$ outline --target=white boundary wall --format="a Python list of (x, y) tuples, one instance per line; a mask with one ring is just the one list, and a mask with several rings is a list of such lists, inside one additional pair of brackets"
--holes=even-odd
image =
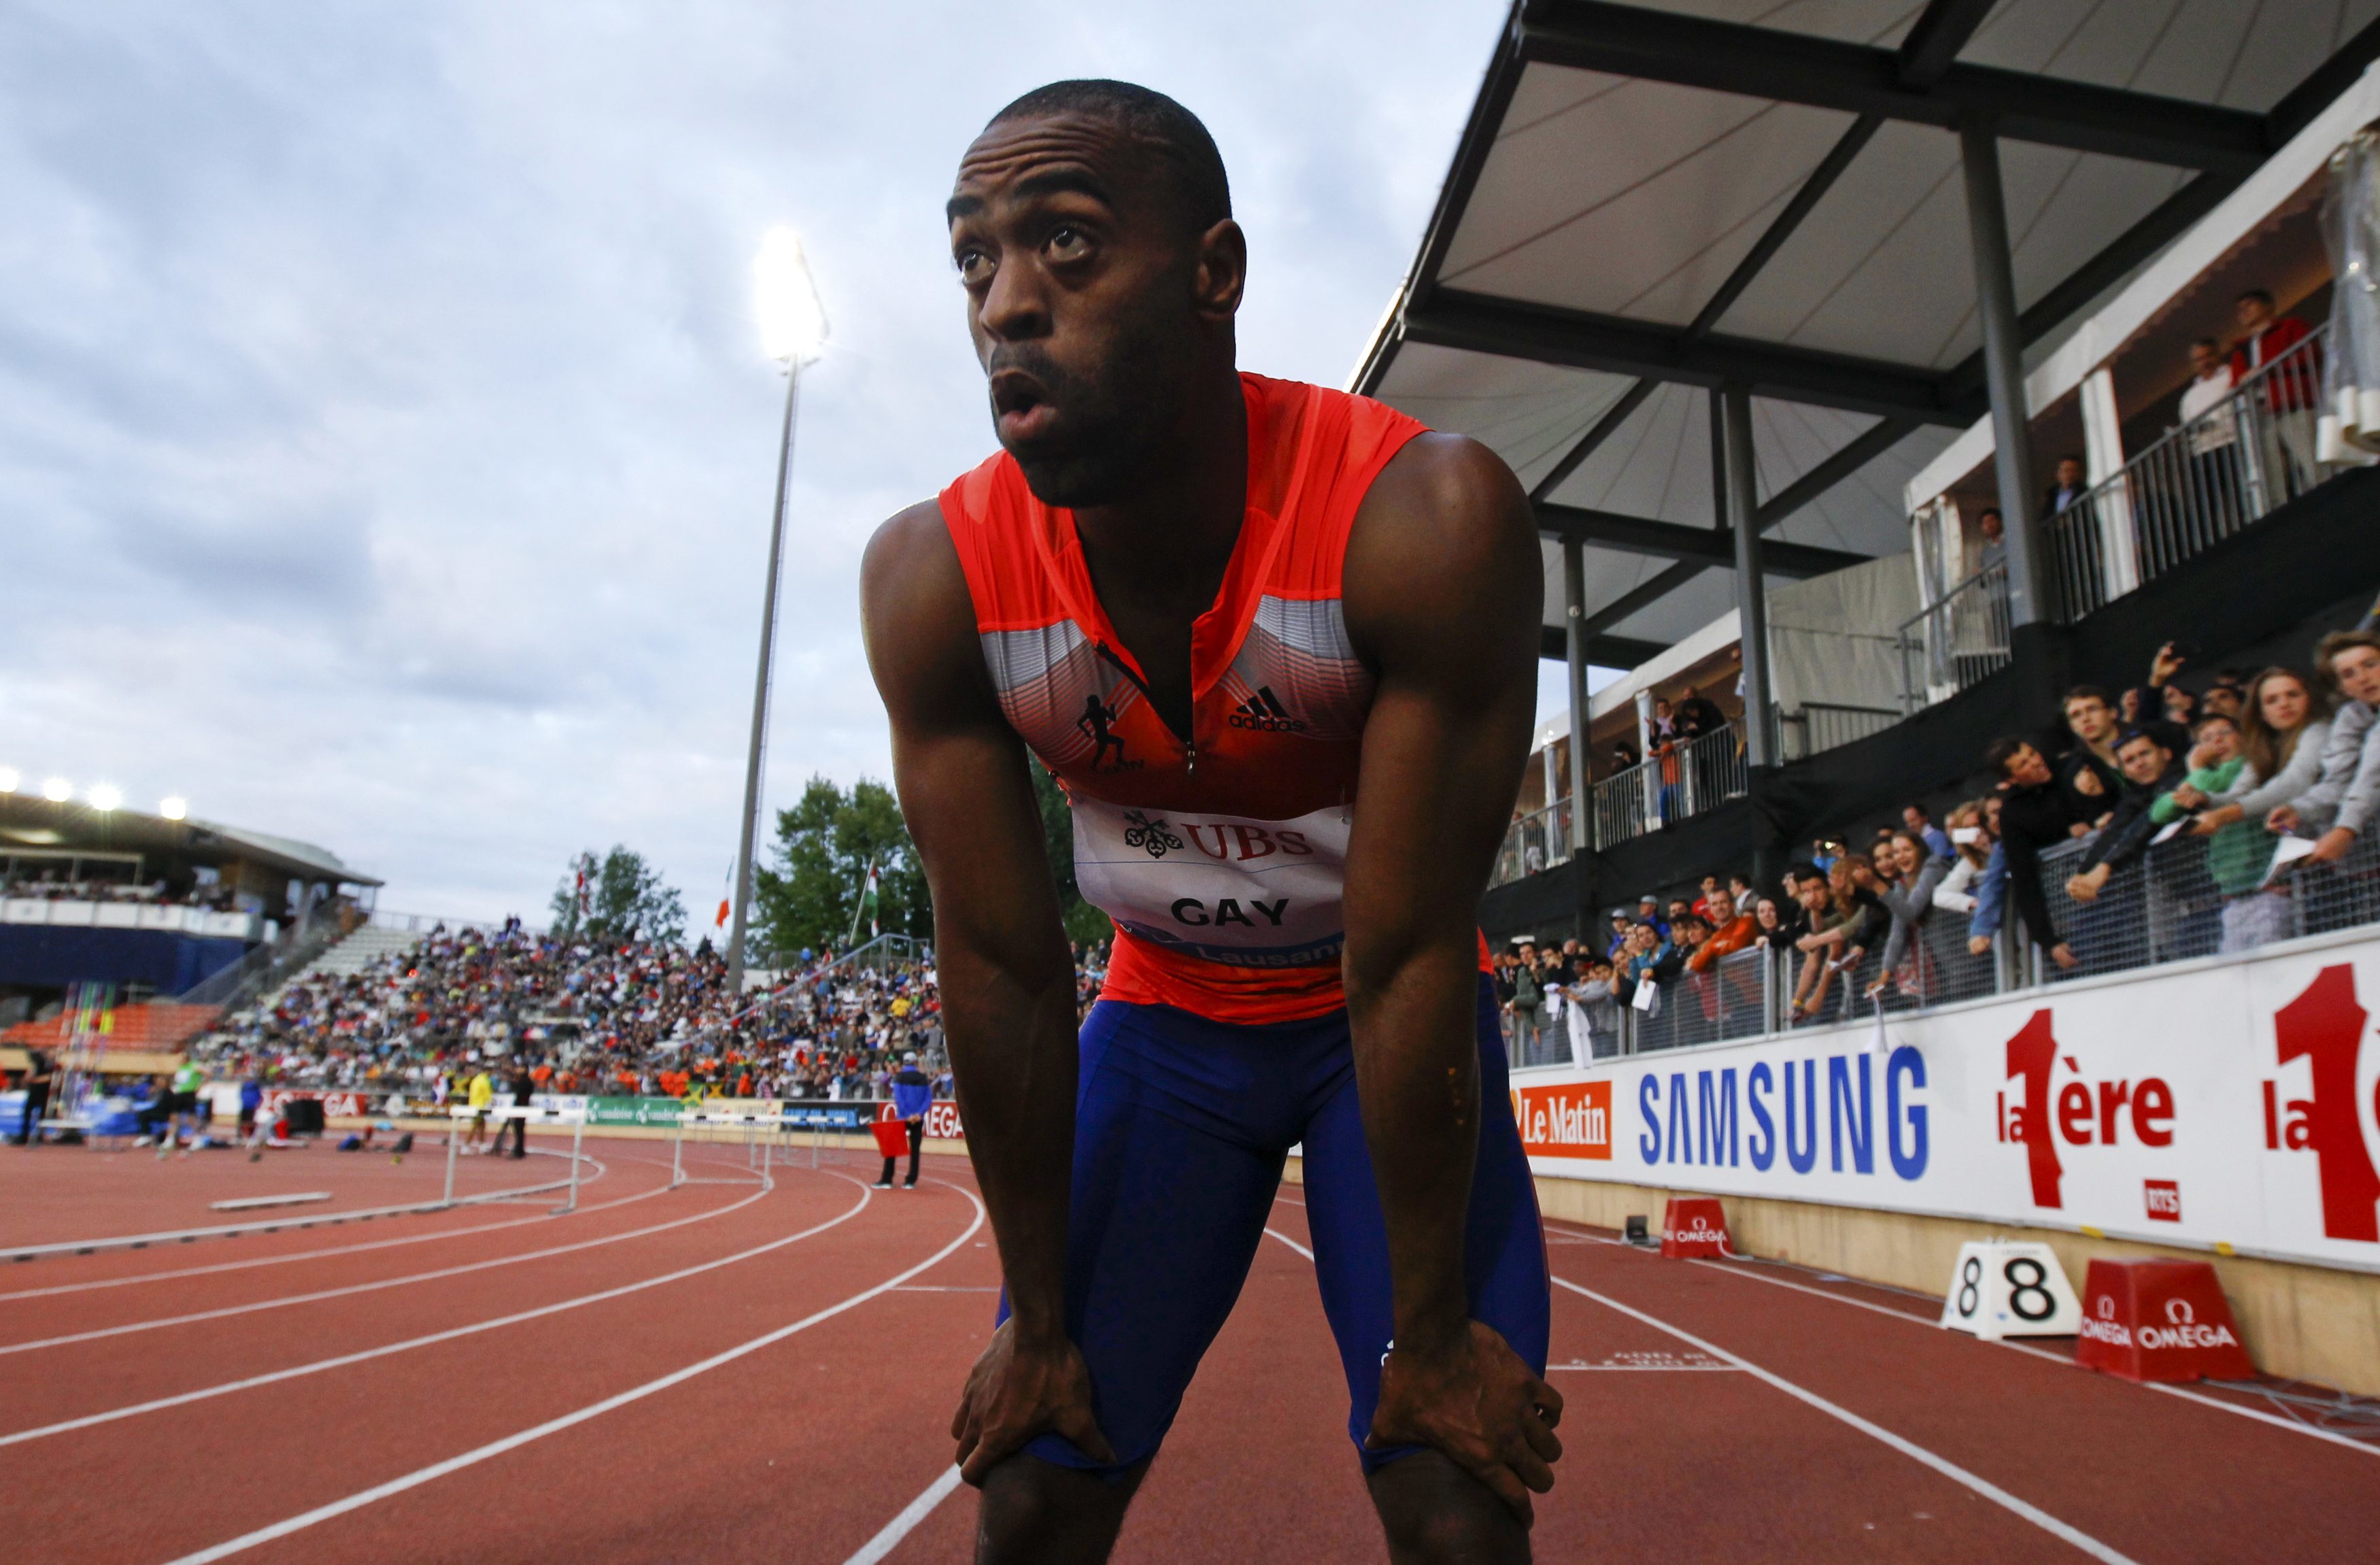
[(2380, 1272), (2380, 935), (2368, 928), (2298, 941), (2250, 958), (2216, 958), (1887, 1018), (1880, 1044), (1874, 1022), (1512, 1074), (1513, 1105), (1536, 1173), (2007, 1223)]

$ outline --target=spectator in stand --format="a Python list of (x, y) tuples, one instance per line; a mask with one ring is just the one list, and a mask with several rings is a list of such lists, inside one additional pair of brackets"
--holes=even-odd
[(1978, 519), (1979, 544), (1975, 575), (2004, 568), (2006, 562), (2006, 549), (2003, 515), (1997, 507), (1987, 507), (1980, 513)]
[(1888, 848), (1890, 872), (1876, 895), (1889, 918), (1889, 929), (1879, 968), (1867, 991), (1872, 999), (1895, 983), (1903, 995), (1920, 999), (1930, 998), (1937, 990), (1932, 960), (1922, 940), (1913, 938), (1934, 913), (1936, 893), (1952, 867), (1949, 855), (1934, 851), (1929, 841), (1913, 829), (1895, 832)]
[(2160, 828), (2193, 816), (2193, 830), (2211, 837), (2206, 852), (2207, 875), (2224, 898), (2219, 950), (2227, 953), (2251, 950), (2288, 933), (2289, 904), (2286, 895), (2264, 884), (2277, 841), (2259, 819), (2245, 819), (2236, 811), (2226, 824), (2207, 830), (2204, 825), (2253, 789), (2258, 780), (2254, 766), (2243, 751), (2240, 725), (2223, 714), (2210, 714), (2201, 719), (2185, 783), (2155, 801), (2150, 817)]
[(1755, 913), (1758, 896), (1748, 876), (1740, 871), (1729, 876), (1729, 892), (1733, 910), (1738, 916)]
[(2199, 516), (2223, 527), (2236, 526), (2240, 514), (2240, 471), (2236, 412), (2230, 404), (2235, 383), (2231, 367), (2214, 337), (2194, 340), (2188, 351), (2193, 377), (2180, 398), (2180, 418), (2188, 433), (2192, 505)]
[(1690, 909), (1715, 930), (1732, 921), (1734, 915), (1733, 898), (1722, 888), (1719, 877), (1715, 874), (1706, 874), (1701, 878), (1698, 896)]
[(2126, 733), (2117, 752), (2127, 782), (2123, 793), (2092, 845), (2082, 867), (2067, 880), (2066, 892), (2076, 902), (2090, 903), (2100, 894), (2113, 872), (2141, 857), (2156, 828), (2150, 813), (2158, 797), (2180, 786), (2188, 778), (2186, 760), (2167, 747), (2158, 735), (2142, 728)]
[(2070, 690), (2061, 704), (2067, 729), (2076, 742), (2058, 764), (2053, 780), (2066, 798), (2072, 836), (2082, 835), (2111, 808), (2122, 787), (2122, 773), (2115, 753), (2119, 733), (2116, 710), (2105, 689), (2085, 684)]
[(2054, 519), (2082, 500), (2088, 490), (2085, 463), (2080, 455), (2068, 455), (2060, 457), (2055, 466), (2055, 480), (2043, 502), (2042, 517), (2045, 521)]
[(2240, 725), (2244, 736), (2247, 705), (2246, 697), (2249, 676), (2242, 671), (2232, 669), (2220, 670), (2201, 698), (2202, 713), (2228, 717)]
[(1772, 951), (1780, 951), (1790, 948), (1791, 937), (1777, 899), (1764, 896), (1755, 900), (1753, 916), (1754, 927), (1750, 943), (1756, 948)]
[(2320, 779), (2330, 724), (2327, 711), (2311, 677), (2292, 668), (2275, 666), (2259, 673), (2248, 687), (2240, 746), (2255, 782), (2244, 792), (2199, 813), (2192, 830), (2198, 835), (2212, 836), (2233, 825), (2252, 820), (2261, 828), (2277, 809), (2310, 791)]
[(1977, 899), (1972, 888), (1990, 864), (1991, 843), (1984, 823), (1984, 804), (1980, 801), (1970, 801), (1954, 807), (1947, 817), (1950, 867), (1934, 892), (1934, 905), (1960, 915), (1972, 914)]
[(2309, 348), (2290, 358), (2290, 353), (2312, 334), (2310, 326), (2296, 317), (2277, 315), (2274, 296), (2262, 288), (2241, 294), (2234, 309), (2240, 334), (2228, 364), (2235, 382), (2243, 384), (2263, 371), (2263, 382), (2252, 391), (2265, 410), (2269, 451), (2289, 498), (2305, 492), (2317, 479), (2315, 421), (2322, 374), (2319, 348)]
[(2375, 806), (2380, 806), (2380, 724), (2374, 720), (2380, 711), (2380, 634), (2361, 629), (2331, 633), (2316, 647), (2315, 663), (2341, 698), (2325, 740), (2319, 780), (2303, 794), (2273, 811), (2266, 825), (2277, 831), (2317, 833), (2313, 860), (2332, 863), (2343, 857), (2368, 825)]
[(1610, 774), (1614, 774), (1630, 770), (1640, 764), (1641, 758), (1634, 746), (1623, 741), (1614, 743), (1609, 758)]
[(1930, 855), (1949, 859), (1952, 853), (1952, 844), (1949, 836), (1934, 823), (1927, 810), (1922, 803), (1912, 803), (1905, 806), (1901, 813), (1904, 829), (1918, 837)]
[[(2001, 777), (2000, 836), (2009, 898), (2024, 925), (2027, 938), (2044, 946), (2060, 968), (2071, 969), (2080, 964), (2051, 919), (2040, 879), (2039, 853), (2045, 849), (2089, 829), (2090, 818), (2077, 816), (2078, 801), (2088, 796), (2063, 785), (2035, 746), (2018, 738), (2002, 738), (1987, 750), (1986, 761)], [(1989, 949), (1990, 930), (1980, 935), (1982, 949)], [(1971, 951), (1977, 950), (1976, 934), (1971, 925)], [(2097, 702), (2105, 710), (2104, 696)]]
[(1541, 1028), (1544, 995), (1536, 963), (1536, 951), (1533, 942), (1521, 941), (1511, 971), (1512, 992), (1509, 1006), (1515, 1053), (1524, 1058), (1530, 1057), (1537, 1045)]
[(1648, 760), (1658, 766), (1659, 816), (1665, 823), (1680, 819), (1682, 808), (1682, 763), (1679, 751), (1683, 741), (1671, 704), (1665, 698), (1656, 698), (1648, 731), (1649, 745)]
[(1627, 943), (1631, 923), (1624, 910), (1614, 910), (1610, 916), (1610, 929), (1604, 953), (1605, 962), (1616, 961)]
[(1648, 892), (1640, 897), (1637, 921), (1651, 926), (1665, 941), (1670, 933), (1669, 922), (1661, 916), (1659, 897)]

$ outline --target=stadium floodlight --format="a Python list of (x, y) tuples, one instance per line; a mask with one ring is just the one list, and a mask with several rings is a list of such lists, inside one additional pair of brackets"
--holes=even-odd
[(764, 588), (763, 615), (728, 940), (727, 963), (730, 997), (742, 994), (746, 935), (752, 892), (754, 846), (759, 817), (790, 466), (803, 367), (820, 358), (829, 332), (826, 314), (798, 236), (790, 227), (779, 226), (767, 232), (754, 264), (757, 310), (765, 352), (785, 369), (787, 381), (771, 540)]
[(21, 782), (21, 777), (18, 771), (13, 768), (0, 767), (0, 795), (13, 795), (18, 791)]
[(779, 225), (766, 233), (754, 265), (757, 310), (764, 349), (770, 358), (796, 370), (820, 358), (830, 331), (826, 315), (799, 237), (792, 228)]
[(101, 783), (92, 786), (87, 795), (90, 805), (95, 809), (103, 812), (114, 811), (122, 802), (122, 791), (112, 785)]
[(45, 781), (42, 787), (42, 794), (45, 799), (55, 803), (65, 803), (71, 799), (74, 791), (70, 782), (65, 778), (53, 777)]
[(188, 815), (187, 800), (179, 796), (168, 796), (161, 801), (157, 810), (160, 817), (167, 820), (179, 821), (186, 819)]

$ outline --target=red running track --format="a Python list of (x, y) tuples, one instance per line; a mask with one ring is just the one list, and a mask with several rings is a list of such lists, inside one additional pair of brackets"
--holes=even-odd
[[(359, 1559), (960, 1561), (969, 1557), (974, 1496), (948, 1483), (947, 1418), (966, 1367), (989, 1334), (998, 1270), (964, 1160), (935, 1158), (918, 1193), (870, 1191), (875, 1160), (780, 1163), (765, 1189), (736, 1150), (689, 1147), (687, 1170), (709, 1182), (673, 1188), (656, 1143), (589, 1139), (609, 1171), (572, 1217), (500, 1204), (426, 1218), (22, 1264), (0, 1275), (0, 1460), (8, 1462), (11, 1554), (42, 1560)], [(1781, 1267), (1669, 1262), (1568, 1225), (1552, 1225), (1555, 1377), (1570, 1399), (1559, 1487), (1538, 1505), (1539, 1559), (2225, 1560), (2369, 1559), (2380, 1531), (2380, 1450), (2289, 1425), (2255, 1398), (2156, 1392), (2076, 1370), (2060, 1343), (1995, 1347), (1936, 1329), (1930, 1302)], [(1304, 1213), (1293, 1189), (1126, 1525), (1118, 1560), (1380, 1559), (1378, 1535), (1344, 1434), (1344, 1394), (1305, 1255)], [(0, 1181), (99, 1187), (69, 1196), (90, 1216), (131, 1186), (144, 1224), (236, 1170), (168, 1163), (142, 1188), (101, 1153), (0, 1153)], [(537, 1160), (485, 1174), (534, 1182)]]

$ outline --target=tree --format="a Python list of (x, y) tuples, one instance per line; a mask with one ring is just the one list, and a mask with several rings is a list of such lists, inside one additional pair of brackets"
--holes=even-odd
[(582, 935), (603, 940), (682, 941), (686, 916), (678, 891), (667, 885), (638, 854), (616, 843), (600, 861), (590, 851), (578, 854), (558, 885), (552, 902), (554, 934), (565, 939)]
[[(858, 942), (878, 931), (931, 939), (932, 913), (921, 867), (891, 789), (880, 782), (863, 778), (846, 793), (825, 776), (813, 776), (797, 805), (779, 812), (769, 863), (756, 867), (754, 953), (781, 953), (851, 946), (856, 916)], [(871, 865), (879, 879), (879, 904), (873, 920), (858, 916), (860, 895)]]
[(1068, 939), (1079, 944), (1105, 943), (1112, 939), (1114, 926), (1105, 914), (1081, 898), (1075, 868), (1071, 803), (1053, 774), (1037, 761), (1029, 763), (1045, 836), (1045, 844)]

